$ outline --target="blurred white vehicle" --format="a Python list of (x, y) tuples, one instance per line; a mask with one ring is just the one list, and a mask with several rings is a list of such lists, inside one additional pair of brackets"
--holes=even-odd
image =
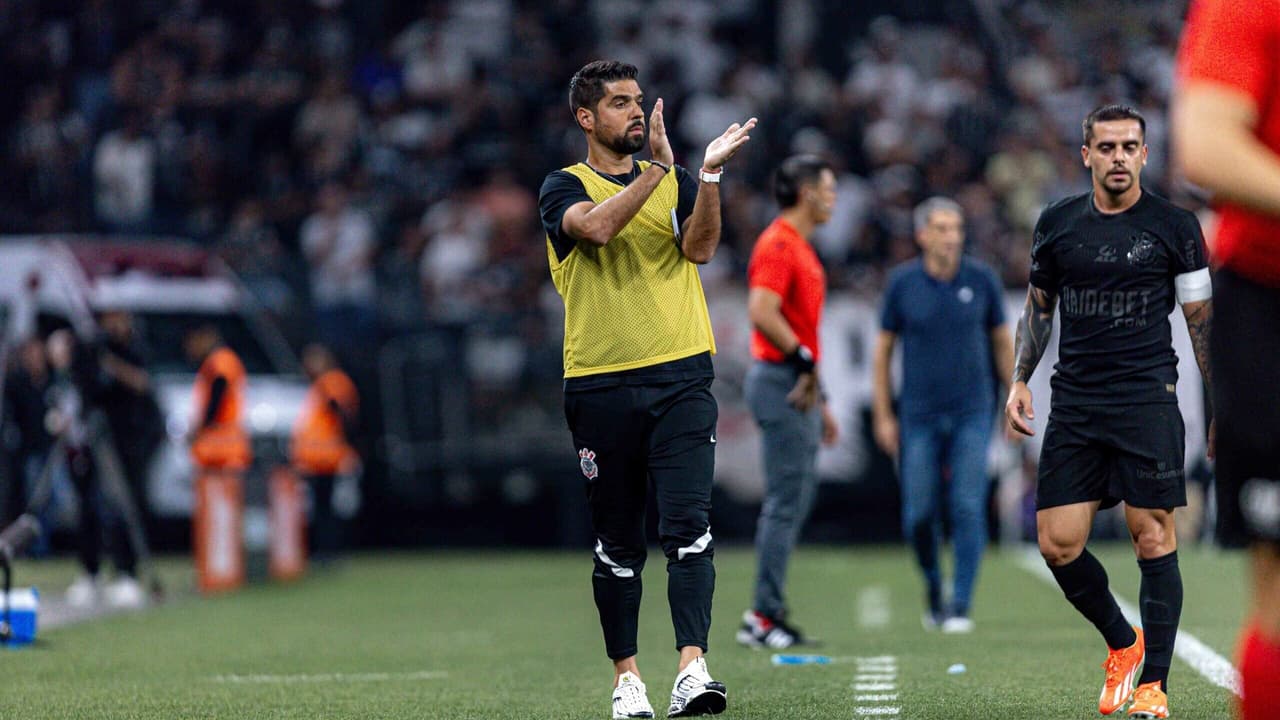
[[(7, 316), (6, 343), (29, 335), (40, 316), (68, 322), (82, 338), (95, 336), (94, 313), (107, 309), (125, 310), (134, 315), (135, 329), (149, 353), (149, 367), (156, 397), (164, 417), (166, 437), (152, 459), (147, 477), (147, 502), (151, 511), (161, 517), (189, 517), (192, 506), (192, 467), (184, 439), (192, 416), (192, 392), (195, 370), (183, 353), (183, 339), (189, 328), (206, 323), (216, 326), (227, 344), (239, 355), (248, 373), (245, 421), (254, 446), (254, 473), (261, 473), (286, 460), (289, 435), (309, 387), (296, 357), (280, 333), (226, 266), (206, 248), (173, 239), (110, 240), (79, 236), (0, 236), (0, 302)], [(33, 289), (32, 276), (40, 278)]]

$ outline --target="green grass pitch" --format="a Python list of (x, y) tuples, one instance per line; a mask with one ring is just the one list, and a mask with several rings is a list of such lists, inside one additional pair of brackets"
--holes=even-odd
[[(154, 610), (44, 631), (35, 647), (1, 653), (0, 718), (106, 719), (111, 718), (426, 718), (515, 719), (608, 718), (611, 678), (590, 593), (590, 552), (433, 552), (355, 556), (338, 569), (290, 586), (258, 586), (219, 598), (180, 597)], [(977, 631), (972, 636), (945, 636), (920, 629), (920, 586), (906, 549), (802, 547), (796, 555), (790, 578), (793, 617), (806, 631), (826, 641), (817, 652), (838, 657), (894, 656), (898, 718), (953, 720), (965, 718), (1094, 718), (1105, 650), (1095, 631), (1069, 607), (1059, 591), (1018, 566), (1021, 550), (991, 551), (984, 565), (974, 609)], [(732, 641), (739, 617), (749, 600), (753, 563), (749, 548), (720, 549), (709, 668), (729, 689), (728, 718), (797, 719), (878, 717), (858, 714), (855, 663), (775, 668), (767, 652), (743, 649)], [(1180, 554), (1186, 593), (1182, 627), (1230, 659), (1244, 604), (1244, 558), (1237, 554), (1185, 547)], [(650, 553), (640, 637), (640, 666), (659, 719), (664, 713), (676, 665), (661, 554), (655, 548)], [(1184, 720), (1229, 718), (1229, 696), (1175, 658), (1170, 681), (1172, 717)], [(1138, 571), (1127, 546), (1096, 547), (1120, 596), (1137, 601)], [(60, 592), (73, 573), (70, 562), (22, 562), (14, 572), (17, 585), (36, 584), (46, 594)], [(170, 586), (190, 586), (190, 573), (179, 559), (165, 564)], [(967, 666), (961, 675), (946, 672), (954, 663)]]

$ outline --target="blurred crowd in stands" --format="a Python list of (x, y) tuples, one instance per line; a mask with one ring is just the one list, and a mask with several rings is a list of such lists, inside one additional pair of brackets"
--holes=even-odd
[[(740, 284), (752, 241), (774, 213), (767, 176), (791, 151), (821, 152), (840, 168), (837, 214), (816, 240), (835, 290), (874, 298), (886, 268), (914, 254), (910, 208), (929, 194), (953, 195), (966, 210), (970, 251), (993, 263), (1011, 288), (1026, 282), (1030, 227), (1045, 201), (1088, 188), (1079, 155), (1081, 117), (1099, 102), (1126, 100), (1147, 113), (1151, 158), (1143, 181), (1169, 194), (1164, 113), (1169, 97), (1175, 39), (1184, 3), (1041, 1), (894, 3), (656, 0), (652, 2), (477, 0), (294, 0), (12, 0), (0, 4), (0, 51), (12, 102), (0, 114), (9, 160), (1, 167), (0, 228), (5, 232), (126, 232), (185, 236), (216, 248), (274, 314), (335, 346), (363, 347), (440, 324), (486, 327), (536, 348), (559, 344), (559, 303), (550, 284), (536, 210), (536, 192), (546, 172), (582, 159), (585, 147), (568, 110), (566, 81), (585, 61), (606, 56), (636, 63), (649, 102), (661, 96), (678, 161), (696, 168), (708, 138), (733, 121), (761, 117), (752, 145), (726, 176), (724, 244), (705, 279)], [(552, 379), (560, 372), (553, 352), (535, 371)]]

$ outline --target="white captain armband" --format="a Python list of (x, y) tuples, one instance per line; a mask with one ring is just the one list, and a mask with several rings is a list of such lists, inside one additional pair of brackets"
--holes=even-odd
[(1212, 298), (1212, 290), (1211, 277), (1208, 268), (1201, 269), (1175, 276), (1174, 282), (1177, 301), (1181, 304), (1206, 300)]

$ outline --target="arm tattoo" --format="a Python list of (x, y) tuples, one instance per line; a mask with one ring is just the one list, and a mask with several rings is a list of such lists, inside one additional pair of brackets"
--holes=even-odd
[(1017, 327), (1014, 352), (1015, 366), (1011, 383), (1028, 382), (1045, 351), (1052, 332), (1052, 322), (1056, 304), (1056, 295), (1031, 285), (1028, 292), (1027, 302)]
[(1212, 300), (1207, 300), (1193, 310), (1185, 317), (1196, 360), (1204, 381), (1206, 388), (1212, 390), (1212, 376), (1209, 355), (1209, 339), (1212, 325), (1213, 309)]

